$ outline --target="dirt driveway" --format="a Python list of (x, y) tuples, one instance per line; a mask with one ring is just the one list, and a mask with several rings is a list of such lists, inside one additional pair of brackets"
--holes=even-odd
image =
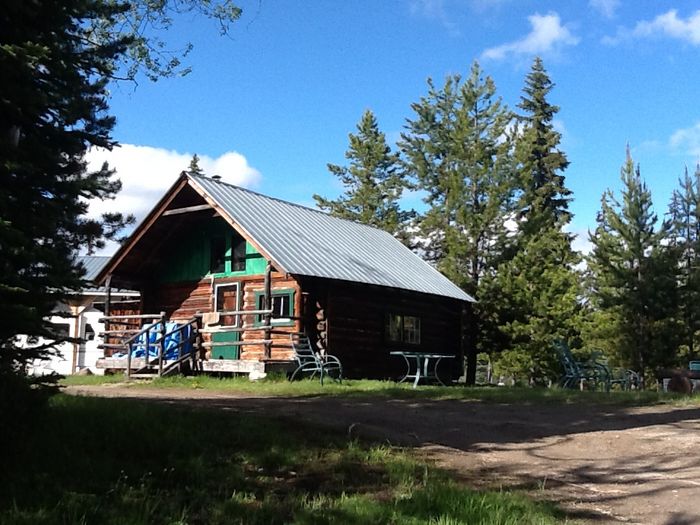
[(520, 488), (536, 497), (555, 501), (577, 518), (596, 523), (700, 524), (700, 408), (660, 406), (637, 408), (569, 405), (489, 404), (470, 401), (445, 401), (324, 397), (285, 398), (259, 397), (190, 389), (156, 389), (105, 385), (93, 387), (70, 387), (67, 392), (74, 394), (147, 399), (170, 403), (184, 403), (218, 408), (229, 411), (254, 412), (321, 423), (366, 437), (414, 447), (446, 469), (478, 486)]

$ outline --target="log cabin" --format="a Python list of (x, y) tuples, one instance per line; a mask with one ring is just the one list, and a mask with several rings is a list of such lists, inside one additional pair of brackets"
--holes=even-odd
[(96, 279), (107, 287), (133, 288), (141, 293), (141, 312), (126, 319), (113, 316), (107, 303), (105, 314), (107, 323), (104, 368), (131, 370), (149, 365), (147, 352), (144, 360), (126, 365), (124, 339), (136, 341), (134, 333), (144, 328), (128, 324), (135, 322), (162, 321), (157, 329), (165, 336), (167, 322), (190, 327), (191, 365), (197, 370), (215, 372), (266, 372), (277, 369), (288, 370), (294, 363), (289, 333), (306, 333), (319, 351), (335, 355), (342, 361), (346, 377), (386, 378), (399, 376), (406, 364), (389, 353), (393, 350), (413, 350), (454, 355), (452, 375), (460, 374), (463, 364), (463, 333), (465, 329), (465, 313), (472, 298), (390, 234), (382, 230), (331, 216), (321, 211), (276, 199), (211, 178), (184, 172), (99, 273)]

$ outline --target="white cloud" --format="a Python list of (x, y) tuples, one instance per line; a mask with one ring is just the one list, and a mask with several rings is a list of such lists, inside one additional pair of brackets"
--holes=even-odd
[(533, 14), (527, 18), (531, 26), (531, 31), (524, 38), (485, 50), (482, 55), (483, 59), (501, 60), (510, 56), (546, 54), (557, 51), (565, 46), (570, 46), (578, 44), (579, 38), (573, 35), (568, 27), (562, 25), (559, 15), (553, 11), (545, 15)]
[(573, 230), (569, 232), (575, 234), (572, 244), (572, 249), (577, 252), (583, 255), (589, 255), (593, 250), (593, 245), (589, 237), (589, 230)]
[(638, 21), (633, 29), (620, 28), (615, 37), (604, 37), (603, 43), (615, 45), (624, 40), (636, 38), (648, 38), (660, 36), (668, 37), (685, 41), (695, 46), (700, 46), (700, 10), (696, 11), (687, 18), (679, 17), (677, 9), (672, 9), (667, 12), (656, 17), (650, 21)]
[(450, 18), (447, 13), (444, 0), (411, 0), (410, 5), (411, 14), (421, 16), (432, 20), (436, 20), (441, 23), (451, 36), (459, 36), (459, 31), (455, 23)]
[[(106, 160), (112, 168), (116, 169), (116, 176), (122, 181), (122, 189), (115, 199), (106, 201), (94, 200), (90, 203), (88, 215), (95, 217), (107, 212), (133, 213), (139, 222), (174, 182), (182, 171), (187, 169), (193, 154), (139, 145), (124, 144), (110, 151), (96, 147), (87, 153), (88, 169), (98, 169)], [(246, 187), (256, 186), (261, 177), (260, 173), (248, 164), (247, 159), (239, 153), (232, 151), (215, 158), (201, 155), (199, 165), (207, 175), (220, 175), (223, 181)]]
[(471, 0), (470, 4), (472, 9), (478, 13), (481, 13), (486, 11), (495, 9), (499, 8), (509, 0)]
[(672, 134), (669, 140), (669, 145), (675, 150), (682, 150), (682, 152), (688, 155), (696, 157), (700, 157), (700, 121), (697, 121), (693, 127), (677, 130)]
[(604, 17), (609, 19), (615, 16), (616, 11), (620, 4), (620, 0), (589, 0), (589, 6), (597, 11)]

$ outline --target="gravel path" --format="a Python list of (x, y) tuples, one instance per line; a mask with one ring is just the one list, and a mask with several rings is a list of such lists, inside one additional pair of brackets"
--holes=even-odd
[(700, 408), (659, 406), (637, 408), (528, 404), (489, 404), (472, 401), (441, 401), (371, 398), (314, 397), (292, 398), (265, 397), (190, 389), (157, 389), (118, 385), (71, 387), (66, 390), (69, 394), (129, 398), (219, 408), (229, 411), (252, 412), (320, 423), (362, 436), (410, 446), (470, 483), (478, 486), (520, 488), (537, 497), (555, 501), (577, 518), (596, 523), (700, 524)]

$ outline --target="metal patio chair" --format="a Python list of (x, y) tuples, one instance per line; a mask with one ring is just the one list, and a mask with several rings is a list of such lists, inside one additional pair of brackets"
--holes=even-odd
[(290, 377), (290, 381), (294, 381), (297, 377), (301, 377), (306, 374), (312, 378), (319, 374), (321, 386), (325, 377), (330, 377), (337, 381), (342, 382), (342, 365), (340, 361), (337, 357), (327, 354), (323, 355), (313, 349), (309, 339), (305, 334), (293, 333), (290, 338), (294, 352), (294, 358), (297, 364), (296, 368)]
[(595, 363), (603, 371), (606, 391), (610, 391), (613, 386), (617, 385), (624, 391), (638, 389), (641, 383), (641, 379), (638, 373), (633, 370), (620, 367), (610, 367), (604, 354), (601, 350), (593, 350), (590, 360)]
[(554, 345), (564, 372), (560, 378), (560, 386), (564, 388), (582, 388), (584, 383), (592, 384), (594, 391), (601, 383), (608, 392), (610, 389), (610, 373), (604, 365), (594, 360), (584, 361), (577, 361), (564, 341), (557, 341)]

